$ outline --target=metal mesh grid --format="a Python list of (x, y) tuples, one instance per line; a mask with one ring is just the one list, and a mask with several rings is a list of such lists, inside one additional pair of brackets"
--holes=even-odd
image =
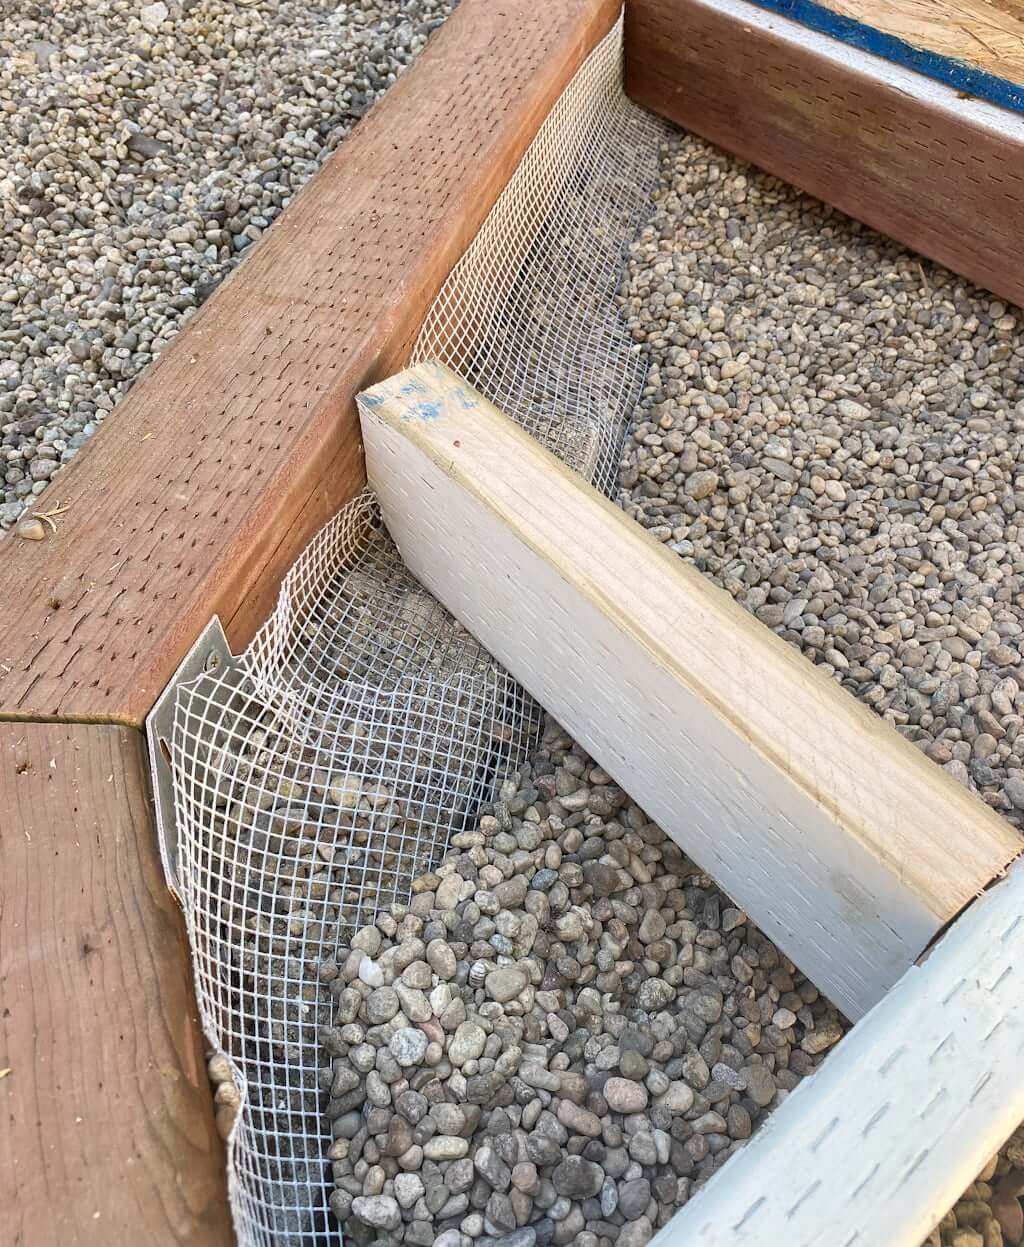
[(414, 877), (427, 871), (528, 746), (538, 722), (536, 707), (503, 670), (411, 576), (382, 525), (373, 495), (366, 491), (324, 528), (286, 577), (276, 610), (237, 665), (184, 684), (178, 692), (172, 737), (179, 874), (204, 1029), (234, 1065), (244, 1105), (228, 1149), (231, 1196), (239, 1242), (256, 1244), (321, 1242), (335, 1234), (328, 1219), (325, 1158), (331, 1139), (322, 1116), (318, 1028), (332, 1021), (332, 996), (317, 970), (348, 934), (394, 902), (407, 902)]
[(622, 88), (622, 18), (590, 55), (552, 110), (477, 235), (449, 277), (428, 314), (413, 351), (412, 363), (435, 359), (446, 364), (588, 480), (608, 494), (615, 483), (625, 425), (642, 389), (645, 365), (616, 307), (630, 239), (648, 212), (657, 176), (657, 149), (669, 132), (663, 123), (628, 100)]
[[(413, 879), (430, 868), (527, 751), (540, 717), (533, 702), (406, 570), (367, 491), (321, 530), (285, 579), (274, 612), (242, 658), (177, 688), (170, 743), (179, 877), (204, 1032), (232, 1066), (242, 1105), (228, 1142), (229, 1192), (238, 1242), (244, 1247), (338, 1243), (341, 1234), (328, 1209), (330, 1133), (323, 1114), (330, 1082), (321, 1082), (318, 1028), (332, 1021), (333, 997), (319, 970), (343, 935), (394, 903), (408, 901)], [(628, 244), (649, 203), (663, 127), (627, 101), (621, 89), (621, 22), (589, 57), (562, 96), (429, 314), (415, 356), (443, 358), (579, 472), (607, 490), (613, 481), (622, 431), (642, 385), (642, 364), (615, 309)]]

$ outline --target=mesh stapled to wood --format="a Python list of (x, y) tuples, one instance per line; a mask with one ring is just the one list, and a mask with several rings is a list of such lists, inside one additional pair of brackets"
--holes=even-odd
[(479, 232), (436, 298), (414, 347), (412, 363), (436, 359), (455, 370), (505, 414), (519, 423), (567, 464), (607, 494), (614, 486), (625, 428), (643, 385), (645, 362), (631, 338), (617, 304), (629, 244), (648, 210), (656, 179), (658, 147), (669, 131), (656, 117), (631, 104), (622, 90), (622, 19), (587, 59), (554, 107)]
[[(406, 570), (367, 490), (321, 530), (285, 579), (274, 613), (243, 656), (176, 688), (170, 746), (178, 887), (186, 918), (202, 1024), (211, 1046), (228, 1060), (241, 1103), (228, 1143), (229, 1195), (241, 1247), (337, 1242), (341, 1233), (328, 1207), (330, 1133), (324, 1113), (331, 1086), (321, 1085), (319, 1029), (332, 1021), (333, 997), (323, 967), (340, 939), (390, 904), (408, 902), (413, 880), (437, 862), (451, 840), (526, 756), (540, 718), (534, 702)], [(641, 365), (615, 307), (627, 249), (654, 184), (661, 125), (629, 103), (621, 90), (621, 24), (591, 53), (546, 120), (511, 181), (436, 301), (416, 345), (416, 358), (442, 358), (582, 474), (607, 489), (613, 479), (621, 433), (641, 389)]]

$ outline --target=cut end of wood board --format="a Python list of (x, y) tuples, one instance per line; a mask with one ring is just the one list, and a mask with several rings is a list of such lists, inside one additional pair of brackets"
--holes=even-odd
[(851, 1018), (877, 1002), (942, 928), (1021, 852), (1021, 840), (1010, 827), (794, 650), (644, 531), (452, 373), (438, 364), (422, 364), (368, 390), (359, 398), (369, 480), (378, 493), (386, 522), (411, 570), (488, 648)]

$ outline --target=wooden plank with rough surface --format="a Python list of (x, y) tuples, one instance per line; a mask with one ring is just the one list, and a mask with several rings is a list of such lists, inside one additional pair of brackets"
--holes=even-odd
[(11, 1247), (95, 1247), (144, 1242), (152, 1247), (224, 1247), (233, 1241), (224, 1176), (224, 1147), (216, 1132), (180, 913), (165, 886), (152, 827), (142, 737), (132, 729), (98, 725), (2, 723), (0, 729), (0, 1067), (10, 1071), (0, 1082), (0, 1239)]
[(1024, 230), (1024, 117), (957, 94), (955, 90), (839, 42), (743, 0), (630, 0), (626, 10), (626, 87), (635, 101), (1013, 302), (1024, 303), (1024, 257), (1018, 242)]
[(560, 0), (539, 6), (528, 0), (465, 0), (433, 38), (415, 66), (388, 92), (125, 398), (81, 455), (56, 479), (46, 501), (66, 507), (57, 533), (38, 543), (4, 538), (0, 566), (0, 719), (54, 719), (139, 724), (211, 614), (219, 613), (235, 649), (249, 640), (273, 603), (281, 577), (316, 530), (363, 485), (364, 473), (353, 398), (359, 388), (402, 365), (433, 297), (479, 226), (562, 89), (618, 15), (619, 0)]
[(446, 368), (424, 363), (374, 387), (359, 398), (369, 479), (378, 495), (386, 523), (410, 569), (694, 859), (847, 1015), (855, 1019), (881, 999), (941, 929), (1020, 853), (1021, 841), (1013, 829), (813, 665), (638, 526)]

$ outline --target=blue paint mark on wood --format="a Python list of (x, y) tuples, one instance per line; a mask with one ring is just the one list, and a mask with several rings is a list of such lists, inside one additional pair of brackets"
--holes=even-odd
[(470, 411), (478, 409), (480, 405), (479, 400), (469, 393), (461, 389), (455, 391), (453, 397), (455, 402), (464, 410)]
[[(401, 418), (403, 422), (411, 422), (415, 420), (429, 421), (438, 419), (442, 414), (441, 403), (422, 401), (415, 404), (410, 410), (403, 414)], [(424, 387), (418, 387), (421, 391)]]
[(753, 0), (758, 6), (794, 20), (816, 31), (934, 79), (968, 95), (1024, 114), (1024, 86), (925, 48), (917, 47), (898, 37), (887, 34), (861, 21), (836, 13), (813, 0)]

